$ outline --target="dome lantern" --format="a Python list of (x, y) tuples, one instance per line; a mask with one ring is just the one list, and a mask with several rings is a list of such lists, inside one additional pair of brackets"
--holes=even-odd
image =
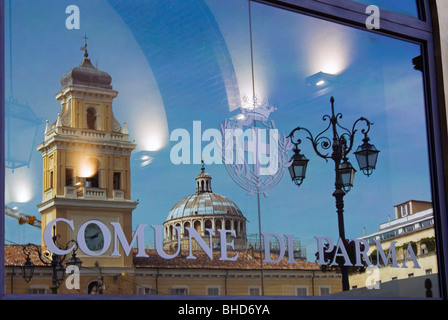
[(204, 161), (202, 159), (201, 161), (202, 164), (201, 169), (201, 173), (199, 173), (196, 177), (196, 193), (198, 194), (204, 192), (212, 192), (211, 183), (211, 176), (207, 173), (205, 171)]

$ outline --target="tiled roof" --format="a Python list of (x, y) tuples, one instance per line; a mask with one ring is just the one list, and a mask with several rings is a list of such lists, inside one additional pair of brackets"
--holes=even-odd
[[(26, 259), (26, 255), (23, 251), (23, 246), (21, 245), (5, 245), (5, 249), (4, 253), (5, 257), (5, 266), (21, 266), (25, 263)], [(44, 265), (40, 260), (36, 251), (34, 250), (29, 250), (30, 254), (30, 260), (37, 266), (44, 266)]]
[[(202, 251), (193, 251), (193, 255), (197, 259), (187, 259), (188, 253), (186, 252), (173, 259), (165, 259), (159, 256), (155, 250), (145, 250), (149, 257), (145, 258), (141, 257), (134, 257), (134, 266), (138, 268), (194, 269), (225, 269), (248, 270), (258, 270), (261, 268), (260, 253), (256, 252), (252, 254), (244, 251), (240, 251), (236, 252), (228, 251), (227, 255), (231, 258), (238, 254), (238, 257), (236, 261), (219, 260), (221, 256), (221, 251), (213, 251), (213, 259), (210, 259), (206, 253)], [(320, 270), (319, 266), (315, 263), (296, 259), (296, 264), (291, 264), (287, 263), (289, 258), (285, 257), (277, 263), (271, 263), (263, 262), (263, 270)], [(21, 266), (26, 260), (21, 245), (5, 245), (5, 266)], [(37, 253), (33, 251), (30, 256), (32, 262), (37, 266), (41, 266), (45, 265), (39, 259)], [(271, 253), (271, 259), (275, 261), (277, 257)], [(134, 256), (137, 252), (134, 249)], [(166, 252), (168, 255), (173, 253)]]
[[(210, 269), (228, 269), (251, 270), (258, 270), (261, 268), (260, 253), (256, 252), (252, 255), (245, 251), (228, 251), (227, 256), (231, 258), (238, 254), (238, 258), (234, 261), (220, 260), (221, 256), (221, 251), (213, 251), (213, 259), (210, 259), (204, 251), (193, 251), (192, 254), (197, 259), (187, 259), (188, 253), (186, 252), (181, 256), (171, 259), (165, 259), (159, 256), (155, 250), (145, 250), (149, 257), (145, 258), (139, 257), (134, 257), (134, 263), (135, 267), (159, 268), (175, 268)], [(319, 266), (315, 263), (301, 260), (295, 260), (297, 264), (287, 264), (288, 258), (285, 257), (277, 263), (271, 263), (263, 262), (263, 269), (270, 270), (320, 270)], [(278, 257), (271, 253), (271, 259), (275, 261)]]

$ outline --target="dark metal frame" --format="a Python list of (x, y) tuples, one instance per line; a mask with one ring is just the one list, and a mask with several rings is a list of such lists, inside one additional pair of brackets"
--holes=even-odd
[[(446, 115), (443, 88), (443, 76), (441, 69), (437, 13), (436, 3), (432, 0), (419, 0), (421, 19), (417, 19), (392, 12), (382, 10), (380, 20), (381, 29), (368, 31), (412, 42), (421, 45), (423, 61), (423, 76), (424, 82), (428, 141), (431, 178), (439, 268), (439, 291), (442, 299), (448, 299), (448, 231), (446, 181), (444, 175), (448, 176), (447, 133)], [(365, 23), (367, 16), (365, 12), (367, 5), (347, 0), (251, 0), (253, 1), (349, 26), (366, 30)], [(50, 296), (43, 295), (27, 296), (5, 295), (4, 286), (0, 284), (0, 299), (79, 299), (83, 296), (62, 295)], [(4, 0), (0, 0), (0, 64), (4, 67)], [(4, 104), (5, 98), (4, 87), (4, 73), (0, 77), (0, 128), (4, 128)], [(3, 284), (5, 274), (4, 263), (4, 237), (0, 236), (0, 280)], [(0, 166), (0, 179), (4, 182), (4, 135), (1, 131)], [(90, 297), (98, 299), (148, 299), (144, 296), (108, 296)], [(0, 182), (0, 203), (4, 206), (4, 184)], [(172, 296), (168, 297), (152, 296), (151, 299), (175, 299), (180, 297)], [(0, 216), (0, 229), (4, 230), (4, 215)], [(198, 300), (199, 296), (182, 297), (182, 299)], [(238, 300), (253, 299), (253, 297), (237, 297)], [(213, 297), (219, 299), (230, 299), (227, 297)], [(283, 299), (280, 297), (270, 297), (270, 299)]]

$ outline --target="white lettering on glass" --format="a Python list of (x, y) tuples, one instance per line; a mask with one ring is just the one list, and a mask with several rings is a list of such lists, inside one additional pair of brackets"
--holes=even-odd
[[(379, 241), (374, 239), (376, 247), (376, 265), (372, 264), (368, 254), (369, 248), (368, 242), (363, 239), (354, 239), (355, 256), (350, 257), (343, 240), (339, 237), (336, 243), (329, 237), (316, 237), (317, 243), (317, 265), (337, 265), (336, 259), (343, 261), (342, 266), (374, 266), (378, 267), (390, 265), (395, 268), (399, 268), (396, 254), (395, 241), (391, 242), (386, 254)], [(112, 238), (109, 228), (102, 221), (91, 220), (83, 223), (78, 230), (76, 239), (79, 247), (86, 255), (93, 256), (104, 255), (109, 248)], [(264, 240), (264, 263), (279, 263), (285, 256), (286, 250), (288, 250), (288, 264), (298, 263), (294, 260), (293, 235), (285, 234), (286, 242), (280, 234), (274, 233), (262, 233)], [(133, 248), (137, 248), (137, 257), (149, 257), (145, 250), (144, 235), (146, 224), (139, 224), (129, 244), (121, 225), (117, 222), (110, 222), (113, 231), (113, 249), (110, 256), (120, 256), (118, 249), (120, 244), (126, 256), (130, 255)], [(189, 252), (187, 259), (195, 259), (192, 247), (193, 239), (212, 261), (213, 257), (212, 235), (216, 230), (206, 228), (209, 238), (208, 245), (201, 234), (193, 228), (185, 227), (188, 232)], [(53, 241), (52, 228), (57, 222), (62, 222), (68, 225), (73, 231), (75, 230), (73, 221), (62, 218), (58, 218), (49, 222), (44, 231), (44, 241), (48, 250), (58, 255), (68, 255), (74, 248), (75, 244), (65, 250), (57, 247)], [(229, 257), (229, 248), (234, 252), (234, 239), (237, 235), (235, 230), (217, 229), (220, 236), (220, 261), (236, 261), (239, 256), (238, 252)], [(154, 230), (155, 248), (158, 255), (165, 259), (172, 259), (178, 256), (180, 252), (181, 227), (176, 225), (177, 251), (168, 255), (163, 248), (163, 226), (151, 225)], [(96, 225), (101, 231), (103, 240), (98, 251), (92, 251), (87, 245), (85, 237), (85, 229), (91, 224)], [(409, 267), (405, 264), (409, 261), (413, 262), (413, 268), (420, 268), (412, 244), (408, 243), (401, 269)], [(278, 243), (279, 250), (275, 259), (271, 258), (270, 238), (275, 238)], [(331, 261), (324, 256), (331, 256)]]

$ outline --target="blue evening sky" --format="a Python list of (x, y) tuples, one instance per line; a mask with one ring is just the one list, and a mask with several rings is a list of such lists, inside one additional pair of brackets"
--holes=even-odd
[[(243, 95), (251, 96), (254, 84), (256, 97), (278, 108), (270, 116), (279, 132), (286, 135), (298, 125), (306, 127), (316, 135), (328, 125), (321, 118), (330, 112), (330, 97), (335, 96), (335, 110), (344, 114), (340, 124), (350, 129), (355, 120), (363, 116), (374, 122), (369, 135), (373, 144), (381, 150), (376, 171), (368, 178), (358, 170), (353, 188), (345, 198), (345, 216), (346, 234), (349, 239), (377, 231), (379, 224), (394, 216), (393, 206), (412, 199), (431, 201), (431, 195), (422, 78), (421, 72), (413, 69), (412, 59), (420, 54), (419, 45), (370, 33), (367, 29), (355, 29), (255, 3), (252, 4), (253, 82), (252, 77), (248, 3), (242, 0), (151, 1), (97, 0), (81, 1), (51, 0), (32, 1), (14, 0), (12, 10), (12, 63), (13, 97), (22, 103), (28, 103), (38, 117), (44, 119), (37, 137), (38, 144), (43, 140), (45, 119), (55, 122), (60, 106), (54, 96), (60, 89), (60, 79), (64, 73), (81, 63), (83, 52), (79, 50), (84, 43), (83, 35), (87, 34), (89, 55), (94, 65), (111, 75), (113, 88), (120, 92), (113, 105), (115, 116), (122, 125), (125, 120), (131, 137), (139, 145), (132, 159), (132, 198), (140, 201), (133, 217), (134, 228), (139, 224), (163, 224), (172, 206), (183, 197), (195, 193), (195, 175), (200, 172), (200, 164), (171, 164), (170, 150), (177, 143), (169, 141), (169, 133), (178, 128), (187, 129), (192, 136), (193, 121), (201, 121), (202, 129), (215, 128), (237, 114)], [(304, 135), (301, 150), (310, 161), (306, 178), (299, 189), (292, 183), (287, 172), (277, 187), (261, 197), (262, 231), (294, 235), (307, 249), (309, 259), (313, 260), (315, 249), (315, 236), (329, 236), (336, 240), (338, 234), (334, 200), (334, 164), (316, 156)], [(34, 148), (30, 167), (6, 173), (6, 204), (38, 217), (37, 205), (41, 202), (42, 159)], [(223, 164), (208, 164), (205, 170), (212, 175), (213, 192), (225, 195), (238, 205), (248, 220), (248, 234), (258, 233), (257, 196), (249, 195), (232, 180)], [(13, 219), (6, 217), (6, 243), (40, 242), (40, 231), (30, 226), (20, 226)], [(65, 27), (65, 8), (73, 3), (80, 7), (80, 30), (70, 30)], [(306, 84), (306, 78), (320, 72), (332, 74), (331, 85), (323, 89)], [(9, 20), (7, 15), (6, 46), (6, 97), (11, 91), (9, 84)], [(138, 155), (149, 154), (154, 160), (142, 168)], [(153, 241), (152, 229), (148, 227), (146, 237), (148, 243)], [(363, 142), (359, 131), (354, 148)], [(349, 160), (358, 168), (353, 154)], [(18, 197), (19, 189), (27, 194)]]

